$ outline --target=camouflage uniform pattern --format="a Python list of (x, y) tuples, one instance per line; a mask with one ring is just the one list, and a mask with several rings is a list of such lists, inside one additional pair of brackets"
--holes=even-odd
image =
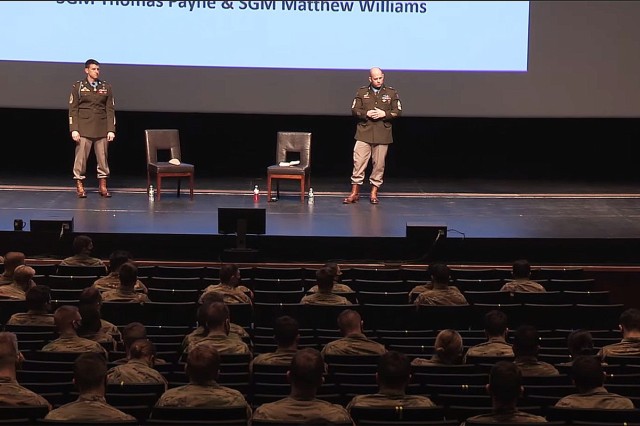
[(0, 275), (0, 286), (10, 284), (14, 281), (13, 278), (13, 274), (9, 275), (5, 272)]
[(546, 292), (546, 290), (540, 283), (526, 279), (517, 279), (504, 284), (500, 291), (512, 292)]
[(523, 377), (532, 376), (543, 376), (560, 375), (559, 371), (552, 365), (545, 362), (539, 361), (534, 357), (517, 357), (514, 362), (520, 369)]
[(103, 291), (102, 296), (103, 301), (118, 302), (123, 302), (142, 303), (151, 302), (146, 294), (133, 291), (125, 290), (118, 288), (119, 289)]
[(300, 303), (305, 304), (330, 305), (350, 305), (352, 304), (349, 300), (342, 296), (332, 293), (311, 293), (313, 294), (308, 294), (302, 297)]
[(196, 342), (189, 344), (186, 349), (186, 353), (190, 352), (195, 346), (203, 344), (213, 346), (221, 354), (249, 354), (251, 352), (247, 344), (237, 338), (226, 335), (218, 334), (213, 335), (209, 335)]
[(413, 303), (416, 298), (422, 293), (428, 290), (433, 290), (433, 284), (431, 283), (425, 283), (427, 284), (419, 285), (415, 286), (409, 293), (409, 303)]
[(7, 325), (22, 325), (45, 326), (55, 327), (53, 314), (48, 313), (44, 311), (29, 310), (25, 313), (19, 313), (13, 314), (7, 322)]
[(415, 304), (420, 305), (464, 305), (468, 304), (467, 300), (457, 287), (453, 286), (446, 287), (448, 288), (427, 290), (421, 293), (415, 300)]
[(278, 365), (289, 366), (297, 350), (291, 350), (277, 349), (275, 352), (265, 353), (257, 355), (251, 362), (251, 367), (255, 364), (270, 365)]
[(246, 293), (251, 292), (248, 288), (244, 286), (240, 286), (234, 287), (228, 285), (222, 284), (218, 284), (216, 285), (211, 285), (206, 288), (201, 296), (200, 295), (199, 303), (202, 303), (202, 300), (205, 294), (209, 292), (217, 292), (222, 294), (224, 303), (230, 304), (233, 303), (252, 303), (250, 297)]
[(110, 322), (103, 319), (101, 319), (101, 327), (99, 331), (101, 333), (109, 334), (110, 335), (117, 341), (121, 341), (122, 337), (120, 332), (116, 325)]
[[(488, 414), (479, 415), (471, 417), (467, 420), (471, 419), (478, 422), (489, 423), (546, 423), (547, 421), (544, 417), (516, 410), (511, 411), (501, 412), (496, 412)], [(464, 426), (467, 423), (463, 422), (460, 426)]]
[(14, 282), (10, 284), (0, 286), (0, 297), (4, 298), (8, 298), (18, 300), (26, 300), (26, 294), (24, 290), (20, 286)]
[(90, 352), (102, 353), (106, 356), (108, 355), (107, 351), (98, 343), (94, 341), (73, 335), (74, 336), (62, 336), (55, 340), (50, 342), (43, 347), (41, 351), (56, 352), (71, 352), (75, 353)]
[(284, 421), (295, 421), (313, 423), (327, 422), (340, 423), (352, 423), (352, 420), (348, 412), (342, 406), (317, 399), (307, 400), (295, 399), (291, 397), (287, 397), (278, 401), (264, 404), (257, 408), (254, 413), (253, 419)]
[(110, 369), (107, 373), (107, 380), (109, 384), (163, 384), (166, 390), (168, 383), (164, 376), (156, 370), (148, 366), (144, 360), (136, 359), (131, 359), (125, 364), (116, 366)]
[[(79, 254), (63, 259), (60, 263), (60, 265), (67, 266), (105, 266), (104, 262), (100, 259), (84, 254)], [(105, 271), (106, 273), (106, 266)]]
[(82, 395), (75, 401), (64, 405), (51, 411), (44, 419), (50, 420), (81, 421), (92, 422), (103, 421), (135, 421), (135, 418), (115, 408), (108, 404), (103, 396), (97, 395)]
[(457, 363), (448, 362), (440, 358), (438, 354), (434, 354), (430, 359), (422, 358), (414, 358), (411, 362), (411, 366), (432, 366), (451, 365)]
[(111, 335), (100, 331), (96, 333), (84, 334), (80, 337), (90, 340), (94, 341), (100, 344), (104, 347), (111, 351), (112, 350), (116, 350), (117, 346), (117, 343)]
[(9, 377), (0, 376), (0, 406), (39, 405), (45, 405), (50, 407), (49, 403), (45, 398), (18, 384), (16, 380)]
[(588, 392), (568, 395), (560, 399), (556, 404), (557, 407), (585, 408), (604, 409), (634, 409), (635, 407), (633, 403), (629, 398), (613, 393), (608, 392), (604, 387), (598, 387)]
[[(332, 293), (354, 293), (354, 290), (349, 287), (348, 285), (340, 283), (336, 283), (334, 282), (332, 290)], [(318, 286), (314, 285), (306, 292), (309, 293), (317, 293), (318, 291)]]
[[(194, 330), (185, 336), (181, 345), (181, 349), (184, 351), (190, 344), (199, 342), (207, 336), (205, 329), (201, 326), (199, 326)], [(229, 337), (236, 338), (239, 340), (248, 339), (250, 336), (243, 327), (239, 325), (234, 323), (230, 323)]]
[(394, 407), (398, 406), (407, 407), (433, 407), (435, 405), (431, 399), (425, 396), (419, 395), (407, 395), (404, 393), (390, 393), (379, 393), (367, 395), (357, 395), (347, 405), (346, 409), (350, 412), (351, 407)]
[[(598, 354), (603, 360), (606, 356), (640, 356), (640, 338), (623, 338), (620, 342), (604, 346), (600, 350)], [(639, 360), (640, 363), (640, 357)]]
[[(119, 273), (115, 272), (112, 272), (107, 275), (96, 280), (93, 285), (95, 287), (101, 292), (109, 290), (116, 290), (120, 284)], [(147, 287), (139, 280), (137, 280), (134, 286), (134, 291), (147, 293)]]
[(322, 356), (331, 355), (371, 355), (384, 354), (386, 350), (385, 346), (379, 343), (369, 339), (364, 334), (354, 333), (337, 340), (327, 343), (323, 348), (321, 352)]
[(463, 362), (466, 363), (466, 357), (469, 355), (473, 356), (510, 357), (514, 356), (512, 345), (506, 342), (504, 338), (500, 337), (491, 337), (487, 341), (469, 348), (466, 353)]
[(237, 390), (222, 386), (213, 380), (205, 385), (193, 384), (189, 384), (170, 389), (163, 394), (155, 405), (159, 407), (185, 407), (209, 408), (239, 406), (246, 406), (247, 414), (247, 419), (251, 418), (252, 411), (250, 407), (242, 394)]

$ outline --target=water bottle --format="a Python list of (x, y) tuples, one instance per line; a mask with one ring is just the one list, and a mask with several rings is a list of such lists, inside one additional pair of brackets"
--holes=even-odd
[(155, 189), (153, 185), (149, 185), (148, 190), (148, 195), (149, 201), (154, 201), (155, 197)]
[(259, 196), (260, 192), (258, 186), (259, 185), (255, 185), (253, 190), (254, 198), (254, 202), (258, 202), (259, 200)]
[(308, 204), (314, 204), (314, 193), (312, 188), (309, 188), (308, 195)]

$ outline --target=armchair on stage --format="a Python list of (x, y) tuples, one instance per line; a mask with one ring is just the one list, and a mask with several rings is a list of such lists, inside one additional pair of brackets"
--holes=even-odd
[[(145, 133), (147, 164), (147, 170), (148, 188), (152, 183), (152, 178), (155, 177), (157, 190), (157, 198), (160, 199), (161, 195), (162, 178), (177, 178), (177, 196), (180, 197), (180, 186), (181, 178), (189, 178), (190, 199), (193, 199), (194, 179), (194, 165), (181, 162), (181, 152), (179, 134), (178, 129), (146, 129)], [(158, 153), (161, 151), (168, 151), (170, 156), (168, 161), (158, 161)]]
[[(301, 201), (304, 201), (305, 194), (310, 186), (310, 155), (311, 133), (307, 132), (278, 132), (277, 137), (276, 163), (267, 169), (267, 200), (272, 201), (271, 194), (272, 180), (276, 180), (276, 195), (279, 199), (279, 179), (300, 180), (300, 195)], [(299, 159), (295, 159), (290, 156), (299, 154)]]

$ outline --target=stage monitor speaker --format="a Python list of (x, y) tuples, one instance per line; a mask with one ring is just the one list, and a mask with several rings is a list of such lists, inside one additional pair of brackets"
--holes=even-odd
[(410, 240), (424, 242), (434, 242), (437, 240), (446, 239), (447, 235), (447, 225), (436, 225), (427, 223), (413, 222), (406, 222), (406, 238)]
[(442, 256), (447, 235), (447, 226), (438, 224), (414, 222), (410, 222), (406, 224), (406, 243), (407, 257), (421, 262), (426, 261), (431, 261)]
[(30, 219), (30, 232), (49, 233), (56, 233), (60, 235), (73, 232), (73, 217), (50, 217), (52, 218), (34, 219)]

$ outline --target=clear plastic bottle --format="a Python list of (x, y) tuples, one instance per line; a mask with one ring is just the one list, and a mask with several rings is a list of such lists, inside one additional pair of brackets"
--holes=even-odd
[(314, 195), (313, 188), (309, 188), (308, 195), (308, 204), (314, 204)]
[(155, 189), (153, 185), (149, 185), (148, 190), (148, 197), (150, 201), (154, 201), (155, 199)]

